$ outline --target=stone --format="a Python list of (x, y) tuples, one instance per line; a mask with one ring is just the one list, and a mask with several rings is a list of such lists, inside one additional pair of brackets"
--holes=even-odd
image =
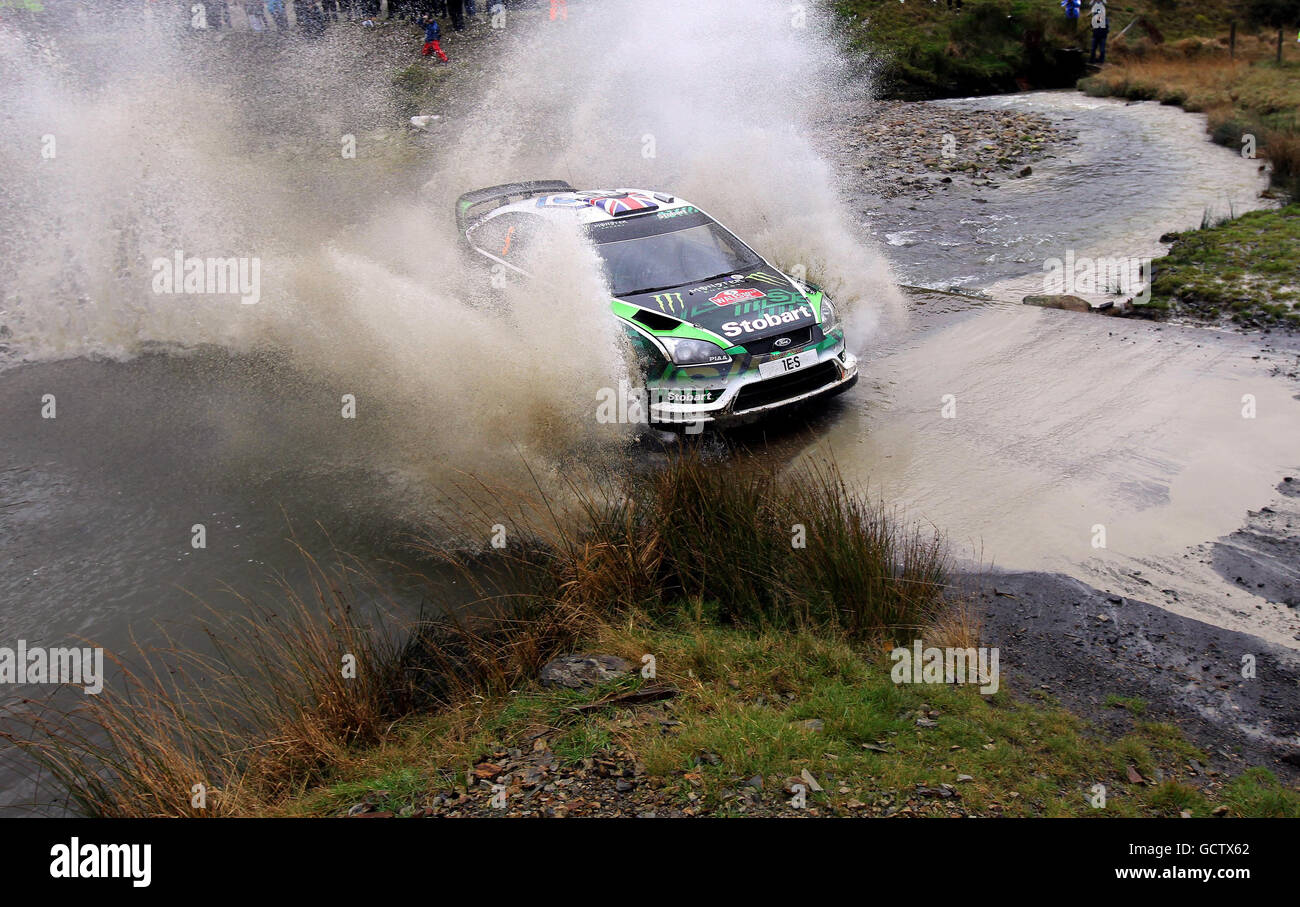
[(572, 654), (558, 657), (544, 665), (540, 673), (540, 681), (544, 687), (562, 686), (572, 689), (583, 689), (615, 678), (632, 671), (632, 665), (620, 657), (608, 655)]
[(1092, 307), (1088, 301), (1080, 297), (1068, 294), (1050, 294), (1025, 296), (1022, 301), (1023, 304), (1068, 311), (1085, 312), (1092, 312)]

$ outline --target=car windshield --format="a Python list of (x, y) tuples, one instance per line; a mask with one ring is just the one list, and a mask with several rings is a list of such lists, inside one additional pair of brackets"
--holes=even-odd
[(688, 283), (700, 283), (757, 265), (760, 261), (755, 253), (715, 222), (710, 221), (681, 229), (633, 238), (598, 241), (596, 247), (602, 259), (614, 295), (622, 296), (681, 286)]

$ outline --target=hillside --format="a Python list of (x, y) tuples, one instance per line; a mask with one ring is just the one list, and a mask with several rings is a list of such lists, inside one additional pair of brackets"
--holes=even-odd
[[(946, 3), (884, 0), (836, 0), (836, 11), (845, 19), (854, 47), (871, 51), (881, 59), (881, 83), (887, 95), (909, 97), (985, 94), (1027, 88), (1071, 87), (1085, 73), (1090, 34), (1086, 21), (1087, 6), (1077, 26), (1069, 25), (1057, 0), (971, 0), (952, 10)], [(1236, 19), (1241, 37), (1276, 33), (1247, 26), (1241, 5), (1219, 0), (1143, 0), (1111, 4), (1111, 49), (1119, 52), (1196, 37), (1228, 35), (1229, 23)], [(1133, 23), (1122, 39), (1118, 34)]]

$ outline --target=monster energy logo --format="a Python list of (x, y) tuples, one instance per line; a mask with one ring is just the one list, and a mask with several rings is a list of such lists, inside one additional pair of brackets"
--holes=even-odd
[(672, 313), (675, 309), (683, 306), (682, 293), (665, 293), (654, 295), (652, 298), (658, 305), (661, 311)]
[(761, 271), (748, 275), (749, 279), (774, 285), (784, 285), (785, 282), (774, 276)]

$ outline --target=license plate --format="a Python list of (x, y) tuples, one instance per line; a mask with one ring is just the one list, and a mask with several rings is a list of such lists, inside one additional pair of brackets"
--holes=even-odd
[(766, 379), (794, 372), (816, 363), (818, 357), (816, 349), (811, 349), (759, 364), (760, 377)]

